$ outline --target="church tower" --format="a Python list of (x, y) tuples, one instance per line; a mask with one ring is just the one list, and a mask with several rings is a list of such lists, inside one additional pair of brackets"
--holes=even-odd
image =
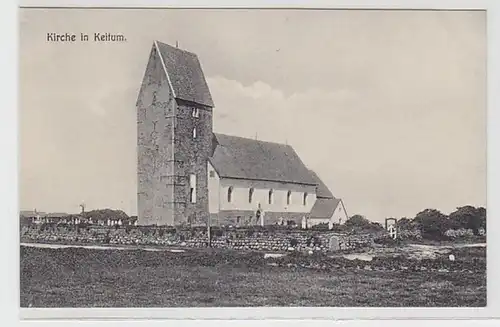
[(152, 47), (136, 105), (137, 109), (137, 151), (138, 199), (138, 224), (143, 225), (205, 225), (208, 220), (207, 162), (212, 150), (212, 110), (214, 106), (198, 57), (194, 54), (156, 41)]

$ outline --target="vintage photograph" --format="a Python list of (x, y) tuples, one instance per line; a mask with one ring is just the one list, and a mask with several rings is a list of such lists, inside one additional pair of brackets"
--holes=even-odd
[(177, 9), (19, 8), (19, 167), (20, 306), (26, 308), (306, 307), (486, 307), (486, 226), (486, 11), (475, 10)]

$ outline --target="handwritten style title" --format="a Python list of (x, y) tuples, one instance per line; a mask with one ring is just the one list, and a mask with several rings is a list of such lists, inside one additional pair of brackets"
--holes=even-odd
[(127, 42), (126, 37), (120, 33), (116, 34), (110, 33), (93, 33), (92, 37), (91, 39), (91, 35), (84, 33), (80, 33), (79, 37), (73, 33), (57, 33), (51, 32), (47, 34), (47, 39), (46, 37), (47, 42), (87, 42), (91, 41), (98, 42)]

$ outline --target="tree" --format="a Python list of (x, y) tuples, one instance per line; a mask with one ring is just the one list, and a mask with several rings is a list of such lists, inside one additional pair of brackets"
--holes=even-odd
[(353, 216), (352, 216), (346, 221), (344, 225), (345, 227), (354, 228), (359, 228), (363, 229), (368, 228), (372, 226), (370, 221), (363, 216), (358, 214), (357, 214)]
[(479, 228), (486, 228), (486, 212), (485, 208), (481, 207), (477, 208), (469, 205), (467, 206), (459, 207), (456, 211), (452, 212), (449, 216), (450, 224), (451, 228), (456, 229), (471, 229), (475, 235), (479, 235)]
[(447, 216), (443, 214), (438, 210), (434, 209), (425, 209), (417, 214), (413, 221), (416, 225), (421, 231), (423, 237), (428, 238), (435, 239), (439, 239), (443, 237), (445, 233), (449, 228), (449, 221)]
[(397, 221), (397, 224), (398, 228), (408, 230), (413, 228), (414, 227), (414, 223), (409, 219), (405, 217), (403, 217)]

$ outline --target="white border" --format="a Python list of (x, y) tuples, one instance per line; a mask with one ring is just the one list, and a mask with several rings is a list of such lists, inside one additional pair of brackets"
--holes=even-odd
[[(498, 156), (499, 146), (499, 105), (497, 93), (500, 89), (498, 60), (500, 53), (498, 45), (500, 28), (499, 11), (500, 7), (497, 1), (450, 0), (416, 1), (317, 1), (291, 1), (285, 2), (257, 0), (235, 3), (231, 1), (213, 1), (209, 4), (205, 1), (109, 1), (74, 1), (20, 1), (20, 5), (29, 6), (142, 7), (176, 7), (193, 8), (206, 7), (301, 8), (305, 7), (312, 8), (403, 9), (487, 9), (488, 37), (488, 212), (488, 301), (488, 308), (475, 309), (452, 308), (448, 309), (410, 308), (268, 308), (208, 308), (170, 309), (24, 309), (19, 311), (19, 259), (17, 167), (17, 99), (16, 94), (17, 78), (17, 55), (37, 55), (35, 54), (16, 54), (17, 46), (17, 37), (16, 8), (11, 3), (3, 1), (0, 20), (1, 40), (10, 44), (1, 48), (1, 78), (4, 79), (1, 90), (3, 115), (0, 121), (0, 139), (3, 152), (0, 162), (1, 211), (5, 226), (1, 228), (2, 256), (5, 262), (1, 280), (2, 313), (7, 313), (2, 321), (17, 321), (19, 312), (25, 319), (42, 319), (57, 316), (61, 319), (83, 317), (101, 319), (204, 319), (305, 319), (389, 319), (393, 318), (416, 319), (447, 318), (451, 319), (500, 317), (500, 282), (494, 276), (500, 276), (500, 264), (497, 259), (500, 246), (500, 239), (491, 236), (500, 226), (498, 218), (500, 212), (498, 202), (499, 174), (500, 161)], [(60, 324), (66, 326), (76, 321), (44, 321), (48, 325)], [(119, 325), (131, 325), (131, 321), (121, 321)], [(287, 326), (296, 322), (289, 320), (285, 322)], [(454, 327), (462, 324), (458, 321), (453, 321)], [(391, 321), (384, 321), (383, 325), (390, 325)], [(16, 28), (16, 34), (12, 33), (12, 28)], [(221, 322), (212, 321), (220, 326)]]

